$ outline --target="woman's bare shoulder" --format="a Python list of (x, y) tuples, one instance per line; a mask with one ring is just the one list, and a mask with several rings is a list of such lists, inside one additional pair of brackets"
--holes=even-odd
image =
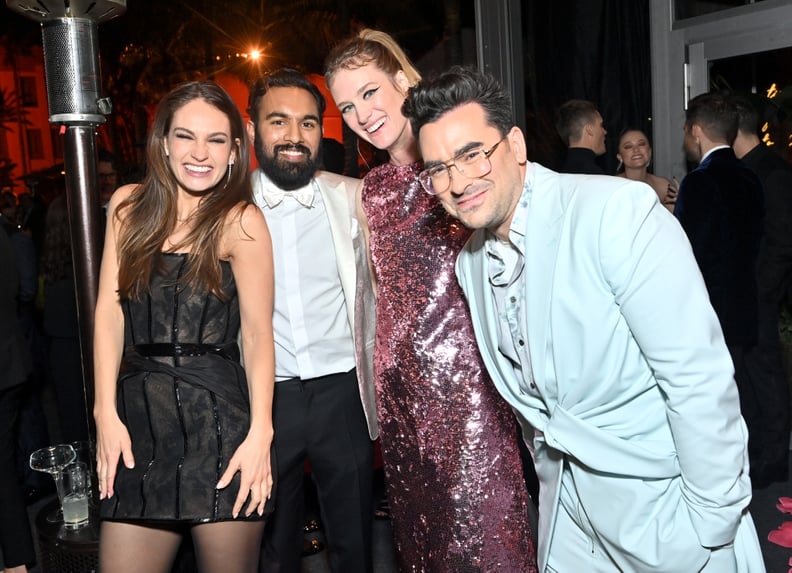
[(139, 184), (133, 183), (135, 184), (127, 184), (120, 187), (114, 192), (109, 201), (107, 211), (109, 215), (115, 213), (119, 205), (130, 197), (135, 190), (139, 187)]

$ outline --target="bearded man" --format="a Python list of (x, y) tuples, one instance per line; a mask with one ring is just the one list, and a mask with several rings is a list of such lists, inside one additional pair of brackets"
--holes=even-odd
[(250, 91), (248, 132), (254, 143), (259, 168), (253, 174), (254, 200), (265, 216), (272, 238), (275, 272), (275, 299), (273, 321), (275, 340), (275, 384), (273, 413), (276, 489), (275, 512), (268, 522), (264, 533), (263, 572), (299, 572), (303, 540), (303, 482), (305, 458), (309, 458), (320, 504), (332, 572), (371, 571), (372, 491), (373, 440), (378, 436), (371, 355), (374, 343), (374, 305), (364, 239), (356, 217), (355, 195), (359, 180), (317, 170), (321, 161), (322, 117), (326, 103), (320, 92), (300, 71), (282, 68), (258, 80)]

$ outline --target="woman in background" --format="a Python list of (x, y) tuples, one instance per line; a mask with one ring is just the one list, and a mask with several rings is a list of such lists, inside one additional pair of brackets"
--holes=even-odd
[(523, 475), (514, 415), (490, 382), (478, 352), (467, 307), (454, 273), (455, 259), (471, 233), (447, 214), (438, 201), (423, 190), (416, 176), (423, 169), (417, 142), (400, 108), (409, 88), (421, 78), (396, 41), (384, 32), (364, 30), (333, 49), (326, 60), (326, 82), (345, 122), (359, 137), (389, 154), (389, 162), (372, 169), (365, 177), (359, 195), (359, 216), (368, 240), (377, 293), (377, 332), (375, 362), (383, 456), (398, 561), (402, 571), (535, 571), (535, 556), (528, 516), (529, 500)]
[[(654, 189), (660, 201), (673, 214), (678, 188), (678, 183), (675, 178), (670, 181), (665, 178), (648, 172), (648, 168), (651, 163), (652, 155), (652, 148), (647, 137), (640, 129), (626, 128), (620, 134), (618, 145), (618, 151), (616, 157), (620, 164), (617, 170), (617, 176), (646, 183)], [(624, 173), (618, 173), (623, 164)]]

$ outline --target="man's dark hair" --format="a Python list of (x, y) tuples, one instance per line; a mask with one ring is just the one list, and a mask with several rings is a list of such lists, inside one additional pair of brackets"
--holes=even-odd
[(319, 113), (319, 121), (321, 127), (322, 117), (326, 108), (326, 101), (319, 89), (300, 71), (289, 68), (280, 68), (256, 80), (250, 89), (247, 113), (255, 124), (258, 120), (258, 113), (261, 99), (271, 88), (282, 87), (294, 87), (304, 89), (312, 95), (316, 102)]
[(561, 105), (557, 111), (556, 116), (556, 129), (560, 137), (565, 145), (569, 145), (571, 138), (576, 140), (581, 137), (584, 126), (597, 120), (599, 112), (597, 107), (592, 101), (577, 99), (572, 99)]
[(689, 127), (695, 124), (699, 125), (707, 137), (714, 142), (724, 142), (731, 146), (736, 136), (738, 127), (738, 113), (735, 106), (726, 95), (714, 91), (697, 96), (688, 102), (685, 125)]
[(322, 169), (338, 174), (343, 174), (345, 165), (345, 149), (343, 144), (335, 139), (327, 137), (323, 137), (321, 142), (322, 152)]
[(447, 71), (431, 78), (422, 80), (419, 84), (410, 89), (401, 111), (410, 121), (413, 132), (416, 136), (424, 125), (435, 122), (446, 113), (456, 108), (469, 103), (479, 104), (483, 109), (488, 123), (498, 129), (501, 135), (506, 135), (514, 125), (511, 101), (507, 93), (495, 78), (472, 67), (454, 66)]
[(760, 124), (759, 113), (757, 109), (752, 103), (749, 98), (743, 95), (739, 95), (735, 94), (730, 97), (730, 101), (734, 106), (737, 112), (738, 118), (738, 130), (746, 134), (759, 136), (760, 132)]
[(107, 150), (103, 148), (99, 148), (97, 155), (97, 162), (105, 162), (110, 163), (114, 171), (118, 171), (118, 167), (117, 160), (114, 154)]

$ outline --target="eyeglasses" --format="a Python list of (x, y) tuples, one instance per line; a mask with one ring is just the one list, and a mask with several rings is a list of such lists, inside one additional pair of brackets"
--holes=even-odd
[(442, 193), (449, 189), (451, 182), (451, 176), (450, 167), (454, 167), (462, 174), (470, 178), (477, 178), (482, 177), (490, 172), (492, 168), (490, 161), (490, 157), (507, 136), (504, 137), (487, 150), (480, 146), (463, 152), (446, 162), (435, 165), (418, 173), (419, 181), (426, 192), (431, 195)]

